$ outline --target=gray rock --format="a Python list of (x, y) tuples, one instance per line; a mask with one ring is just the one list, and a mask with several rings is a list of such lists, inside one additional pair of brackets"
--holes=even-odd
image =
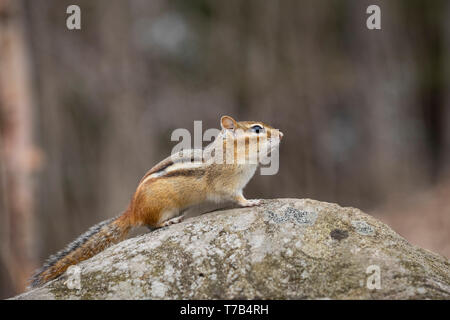
[(337, 205), (306, 199), (265, 200), (257, 207), (218, 211), (189, 219), (181, 223), (121, 242), (73, 268), (57, 279), (41, 287), (15, 297), (15, 299), (265, 299), (450, 299), (450, 264), (448, 259), (410, 244), (386, 225), (355, 208), (344, 208)]

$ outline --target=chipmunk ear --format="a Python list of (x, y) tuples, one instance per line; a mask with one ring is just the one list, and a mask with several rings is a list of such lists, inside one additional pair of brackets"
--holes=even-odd
[(221, 119), (221, 127), (224, 129), (234, 130), (237, 126), (237, 123), (232, 117), (228, 116), (222, 116)]

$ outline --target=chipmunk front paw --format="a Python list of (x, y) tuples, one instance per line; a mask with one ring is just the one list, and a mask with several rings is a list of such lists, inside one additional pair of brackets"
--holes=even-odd
[(246, 200), (240, 204), (244, 207), (251, 207), (256, 206), (261, 204), (261, 200), (254, 199), (252, 200)]

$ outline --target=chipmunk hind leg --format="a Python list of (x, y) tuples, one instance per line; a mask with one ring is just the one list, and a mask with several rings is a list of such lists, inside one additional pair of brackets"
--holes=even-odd
[(170, 225), (179, 223), (183, 221), (185, 216), (184, 214), (180, 214), (182, 215), (171, 216), (171, 218), (168, 218), (159, 222), (157, 226), (158, 227), (165, 227)]
[(185, 216), (184, 214), (180, 214), (177, 210), (168, 210), (170, 211), (163, 212), (163, 213), (160, 219), (155, 223), (150, 223), (146, 224), (146, 227), (151, 231), (153, 231), (159, 228), (165, 227), (174, 224), (182, 222), (184, 220)]

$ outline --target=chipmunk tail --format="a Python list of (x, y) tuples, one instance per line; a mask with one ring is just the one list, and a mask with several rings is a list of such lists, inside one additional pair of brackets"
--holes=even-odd
[(80, 262), (88, 259), (102, 251), (108, 247), (123, 240), (128, 234), (132, 226), (130, 215), (127, 210), (123, 215), (98, 223), (65, 247), (64, 249), (49, 257), (41, 268), (36, 271), (30, 280), (30, 288), (35, 288), (40, 286), (51, 280), (55, 279), (65, 272), (67, 268)]

